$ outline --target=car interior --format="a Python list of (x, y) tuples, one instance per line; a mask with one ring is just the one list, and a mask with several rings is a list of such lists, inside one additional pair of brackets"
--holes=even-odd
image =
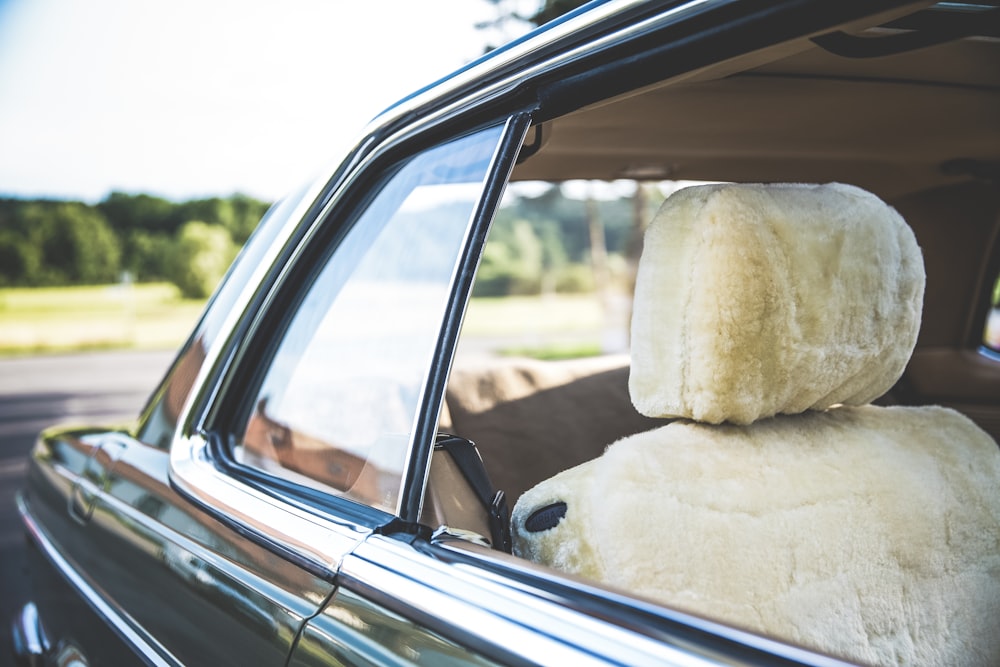
[[(826, 404), (799, 400), (809, 384), (795, 385), (788, 406), (742, 420), (722, 411), (721, 430), (783, 413), (857, 402), (888, 406), (945, 406), (969, 419), (994, 450), (1000, 437), (1000, 358), (987, 333), (1000, 268), (1000, 2), (937, 3), (777, 45), (607, 99), (533, 126), (512, 181), (559, 183), (576, 179), (760, 184), (770, 194), (777, 184), (846, 184), (872, 194), (898, 213), (915, 239), (926, 276), (920, 315), (908, 345), (895, 314), (881, 320), (890, 349), (903, 349), (905, 363), (885, 387), (849, 398), (833, 393)], [(440, 430), (474, 442), (494, 487), (504, 491), (511, 506), (528, 494), (533, 512), (514, 510), (515, 533), (531, 521), (543, 532), (568, 516), (559, 496), (578, 499), (586, 493), (560, 473), (604, 458), (611, 443), (682, 420), (701, 420), (689, 412), (636, 410), (628, 379), (650, 356), (637, 357), (637, 333), (633, 331), (632, 354), (553, 361), (509, 357), (465, 359), (459, 353), (442, 407)], [(971, 624), (960, 649), (932, 647), (940, 642), (928, 621), (927, 636), (905, 639), (872, 633), (868, 613), (882, 619), (900, 609), (871, 611), (862, 601), (856, 609), (868, 634), (820, 638), (817, 627), (772, 625), (758, 605), (748, 618), (731, 609), (716, 610), (729, 622), (843, 656), (866, 661), (894, 661), (900, 656), (935, 657), (926, 651), (962, 650), (978, 657), (1000, 655), (993, 633), (974, 616), (960, 615)], [(586, 525), (562, 520), (560, 542), (515, 554), (626, 590), (626, 582), (585, 561), (619, 520), (603, 518)], [(454, 519), (447, 490), (457, 477), (433, 472), (429, 483), (425, 520), (488, 535), (480, 518)], [(941, 608), (997, 609), (997, 596), (975, 565), (965, 561), (954, 572), (962, 590), (981, 588), (979, 597), (944, 601)], [(995, 489), (996, 482), (967, 471), (973, 480), (947, 477), (977, 498)], [(815, 582), (814, 613), (798, 610), (822, 626), (836, 610), (822, 606), (824, 584)], [(936, 447), (961, 451), (954, 432), (944, 429)], [(851, 342), (829, 339), (825, 360), (842, 353)], [(877, 290), (891, 290), (897, 276), (886, 268)], [(903, 578), (920, 569), (897, 552)], [(976, 520), (999, 521), (993, 501)], [(851, 299), (874, 299), (871, 281)], [(826, 216), (832, 201), (819, 196), (813, 205)], [(831, 321), (848, 317), (832, 302), (827, 314)], [(997, 553), (996, 545), (977, 545), (969, 553)], [(655, 501), (648, 501), (627, 511), (642, 516)], [(660, 562), (659, 570), (638, 579), (672, 576)], [(782, 343), (766, 338), (760, 350)], [(758, 549), (754, 544), (741, 543), (731, 548)], [(668, 601), (684, 608), (687, 598)], [(824, 237), (822, 225), (810, 232)]]

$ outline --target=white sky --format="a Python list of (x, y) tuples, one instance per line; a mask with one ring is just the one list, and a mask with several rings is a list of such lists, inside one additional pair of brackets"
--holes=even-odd
[(369, 119), (399, 98), (449, 73), (481, 54), (485, 43), (499, 37), (474, 29), (476, 22), (496, 17), (496, 8), (481, 0), (89, 0), (0, 0), (0, 196), (76, 198), (96, 203), (112, 190), (151, 193), (177, 200), (241, 192), (273, 201), (335, 161), (354, 142)]

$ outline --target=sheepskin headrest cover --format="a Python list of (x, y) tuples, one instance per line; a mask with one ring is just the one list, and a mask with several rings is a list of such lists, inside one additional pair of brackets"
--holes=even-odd
[(723, 184), (684, 188), (668, 198), (648, 228), (638, 272), (632, 323), (631, 397), (638, 411), (650, 417), (683, 417), (711, 423), (730, 422), (744, 424), (777, 414), (827, 408), (837, 403), (862, 405), (885, 393), (900, 376), (916, 342), (921, 313), (925, 276), (921, 254), (910, 228), (897, 212), (872, 194), (850, 185), (767, 185)]

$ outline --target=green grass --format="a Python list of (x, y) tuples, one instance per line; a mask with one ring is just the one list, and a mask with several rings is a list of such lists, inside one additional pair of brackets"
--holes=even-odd
[(546, 360), (554, 360), (594, 356), (618, 349), (619, 341), (624, 342), (629, 310), (627, 299), (620, 295), (609, 297), (605, 306), (598, 294), (567, 295), (556, 294), (536, 297), (475, 298), (469, 306), (462, 334), (463, 340), (478, 344), (469, 346), (507, 356), (520, 356)]
[[(203, 301), (181, 299), (176, 288), (166, 282), (125, 287), (116, 285), (81, 287), (0, 289), (0, 356), (108, 349), (168, 349), (178, 347), (191, 331), (204, 305)], [(600, 301), (595, 295), (550, 295), (539, 297), (478, 298), (469, 306), (462, 337), (487, 341), (488, 347), (500, 353), (548, 359), (587, 356), (599, 353), (604, 316)]]
[(519, 347), (503, 348), (497, 351), (501, 356), (527, 357), (547, 361), (551, 361), (598, 356), (603, 355), (604, 351), (599, 343), (593, 342), (542, 345), (535, 347)]
[(501, 336), (531, 334), (580, 333), (600, 333), (603, 321), (603, 311), (599, 300), (595, 295), (563, 295), (527, 296), (473, 299), (468, 309), (463, 330), (465, 336)]
[(127, 286), (118, 285), (56, 288), (20, 288), (0, 289), (0, 355), (16, 355), (54, 352), (132, 348), (149, 349), (177, 347), (186, 337), (195, 323), (204, 305), (204, 301), (181, 299), (175, 286), (164, 283)]

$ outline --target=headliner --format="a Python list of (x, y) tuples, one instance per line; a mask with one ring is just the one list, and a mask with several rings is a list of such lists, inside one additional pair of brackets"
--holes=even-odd
[[(888, 198), (968, 179), (968, 174), (947, 166), (958, 159), (1000, 165), (1000, 37), (991, 35), (964, 38), (879, 57), (847, 57), (829, 52), (811, 40), (800, 39), (754, 53), (594, 105), (544, 124), (542, 150), (519, 166), (513, 177), (522, 180), (611, 179), (851, 182)], [(867, 42), (910, 32), (893, 26), (850, 31)], [(993, 31), (995, 22), (982, 21), (983, 27)], [(939, 9), (913, 16), (941, 14)]]

